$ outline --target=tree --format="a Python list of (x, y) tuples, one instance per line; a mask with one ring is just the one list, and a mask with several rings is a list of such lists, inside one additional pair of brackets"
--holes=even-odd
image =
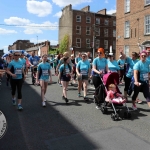
[(69, 36), (66, 34), (63, 39), (62, 39), (60, 44), (59, 47), (59, 53), (63, 53), (62, 54), (67, 51), (68, 51), (69, 43)]

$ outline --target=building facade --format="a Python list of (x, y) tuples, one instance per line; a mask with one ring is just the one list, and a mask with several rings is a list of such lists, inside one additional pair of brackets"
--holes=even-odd
[(44, 41), (46, 42), (42, 42), (29, 47), (30, 48), (25, 49), (27, 53), (32, 54), (32, 52), (35, 52), (35, 54), (41, 56), (45, 54), (49, 55), (48, 54), (50, 49), (50, 42), (48, 41)]
[(144, 49), (150, 49), (150, 0), (117, 0), (117, 4), (116, 23), (116, 57), (120, 56), (119, 55), (119, 48), (124, 49), (125, 54), (128, 56), (130, 56), (132, 52), (139, 52)]
[(69, 49), (73, 50), (76, 55), (79, 52), (89, 52), (93, 53), (93, 51), (96, 52), (99, 47), (103, 47), (104, 48), (106, 53), (110, 52), (109, 51), (109, 47), (113, 45), (113, 51), (115, 54), (116, 44), (116, 18), (115, 14), (113, 15), (107, 15), (106, 9), (101, 10), (96, 13), (92, 12), (90, 12), (90, 6), (87, 6), (80, 10), (74, 10), (72, 9), (72, 5), (69, 5), (62, 9), (62, 15), (60, 19), (59, 20), (59, 45), (65, 34), (69, 35)]
[(29, 47), (30, 47), (34, 45), (34, 43), (32, 43), (28, 40), (17, 40), (17, 41), (12, 44), (14, 45), (9, 45), (8, 48), (8, 50), (24, 50), (28, 48)]

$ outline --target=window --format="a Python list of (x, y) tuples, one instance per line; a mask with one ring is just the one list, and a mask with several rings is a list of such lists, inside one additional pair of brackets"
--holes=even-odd
[(113, 30), (113, 37), (116, 37), (116, 30)]
[(104, 29), (104, 37), (108, 37), (108, 29)]
[(86, 39), (86, 48), (90, 48), (90, 39)]
[(86, 17), (86, 23), (91, 23), (91, 17)]
[(100, 18), (96, 18), (96, 24), (100, 24)]
[(77, 15), (76, 18), (76, 22), (81, 22), (81, 16)]
[(113, 21), (113, 26), (116, 26), (116, 21)]
[(130, 12), (130, 0), (125, 0), (125, 13)]
[(150, 0), (145, 0), (145, 5), (149, 5), (150, 4)]
[(90, 35), (91, 33), (91, 27), (86, 27), (86, 35)]
[(126, 21), (125, 24), (125, 36), (123, 37), (128, 38), (129, 38), (130, 32), (130, 25), (129, 21)]
[(81, 48), (81, 39), (80, 38), (76, 38), (76, 48)]
[(95, 30), (95, 36), (100, 36), (100, 28), (96, 27)]
[(95, 47), (97, 50), (100, 46), (100, 40), (97, 39), (95, 42)]
[(108, 40), (104, 40), (104, 49), (108, 49)]
[(116, 41), (113, 41), (113, 48), (115, 51), (116, 47)]
[(148, 16), (146, 16), (145, 19), (145, 34), (150, 34), (150, 15)]
[(124, 54), (127, 56), (129, 56), (129, 47), (130, 46), (126, 45), (124, 47)]
[(109, 25), (109, 20), (105, 19), (104, 23), (105, 25)]
[(76, 34), (81, 34), (81, 26), (76, 26)]

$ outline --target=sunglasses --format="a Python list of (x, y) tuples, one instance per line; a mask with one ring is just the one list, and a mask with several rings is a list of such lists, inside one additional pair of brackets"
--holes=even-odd
[(146, 58), (146, 55), (141, 55), (141, 57)]
[(21, 56), (19, 55), (13, 55), (16, 56)]
[(100, 52), (98, 52), (98, 54), (103, 54)]

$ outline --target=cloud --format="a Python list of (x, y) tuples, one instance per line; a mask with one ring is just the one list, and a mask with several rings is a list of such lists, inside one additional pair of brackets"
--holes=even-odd
[(43, 33), (43, 30), (58, 30), (58, 23), (56, 22), (52, 23), (49, 21), (44, 22), (40, 24), (34, 23), (33, 23), (29, 20), (24, 18), (12, 17), (8, 18), (10, 19), (4, 19), (4, 22), (9, 25), (15, 25), (21, 28), (25, 28), (24, 33), (26, 34), (30, 34)]
[(50, 3), (46, 1), (42, 1), (42, 2), (34, 0), (27, 0), (27, 10), (29, 13), (37, 15), (39, 17), (44, 17), (50, 14), (51, 14), (52, 10), (52, 6), (51, 3)]
[(11, 34), (18, 33), (14, 30), (9, 30), (1, 28), (0, 29), (0, 34)]
[(56, 17), (60, 18), (62, 14), (62, 11), (57, 12), (54, 16), (55, 17)]
[(116, 9), (112, 9), (110, 10), (109, 11), (108, 9), (107, 14), (111, 14), (116, 13)]
[(108, 3), (108, 0), (105, 0), (105, 3)]
[(8, 18), (10, 19), (4, 19), (4, 22), (9, 25), (20, 25), (29, 24), (30, 22), (30, 20), (23, 18), (13, 17)]
[(53, 2), (54, 3), (59, 6), (62, 7), (66, 6), (67, 5), (71, 4), (75, 6), (76, 5), (78, 5), (82, 3), (88, 3), (92, 1), (93, 0), (52, 0)]

